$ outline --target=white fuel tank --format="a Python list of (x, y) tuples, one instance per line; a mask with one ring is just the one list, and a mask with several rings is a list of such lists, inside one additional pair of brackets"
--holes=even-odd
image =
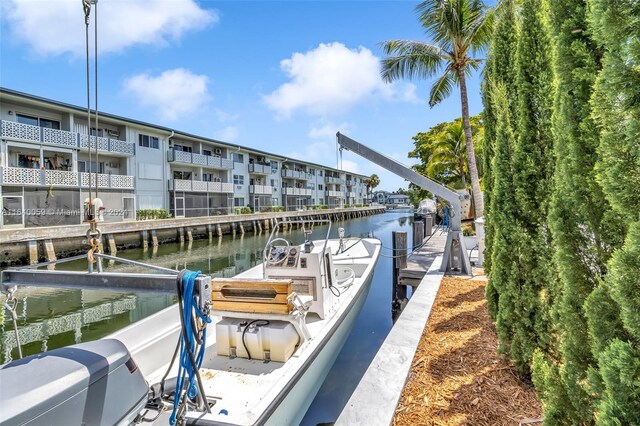
[[(235, 356), (243, 358), (249, 358), (245, 346), (249, 351), (252, 359), (268, 359), (279, 362), (286, 362), (294, 352), (300, 339), (293, 325), (285, 321), (272, 321), (258, 320), (254, 322), (246, 320), (231, 318), (223, 318), (216, 326), (216, 340), (217, 354), (223, 356)], [(244, 332), (244, 346), (243, 343), (243, 330)]]

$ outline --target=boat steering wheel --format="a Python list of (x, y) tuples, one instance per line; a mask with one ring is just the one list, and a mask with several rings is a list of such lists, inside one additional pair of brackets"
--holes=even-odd
[[(289, 252), (290, 242), (283, 238), (274, 238), (265, 248), (263, 254), (264, 261), (269, 265), (277, 265), (281, 263), (286, 259)], [(274, 245), (278, 242), (283, 242), (285, 245)]]

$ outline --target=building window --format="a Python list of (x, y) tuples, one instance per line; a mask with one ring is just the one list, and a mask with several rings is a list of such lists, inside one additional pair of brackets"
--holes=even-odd
[(174, 150), (179, 151), (187, 152), (191, 153), (192, 151), (192, 147), (188, 146), (178, 145), (180, 144), (175, 144), (174, 146)]
[(278, 167), (278, 162), (272, 160), (271, 162), (272, 174), (273, 174), (277, 173)]
[(323, 175), (323, 174), (322, 170), (319, 170), (318, 172), (318, 176), (322, 177)]
[(323, 186), (322, 184), (318, 184), (318, 190), (322, 191), (323, 190)]
[(279, 201), (278, 198), (272, 198), (272, 206), (278, 206)]
[(60, 122), (58, 121), (42, 118), (20, 114), (16, 114), (18, 123), (26, 124), (31, 125), (47, 128), (59, 130), (60, 128)]
[(243, 154), (233, 153), (233, 161), (236, 163), (244, 163), (244, 156)]
[(142, 134), (139, 134), (139, 146), (148, 148), (159, 149), (159, 141), (158, 137), (151, 136)]
[(190, 180), (191, 180), (191, 176), (192, 174), (191, 172), (183, 171), (173, 171), (173, 179)]
[(90, 172), (104, 173), (104, 163), (102, 162), (98, 163), (97, 167), (96, 165), (96, 161), (92, 161), (90, 167), (89, 165), (89, 161), (78, 161), (77, 164), (78, 172), (87, 172), (92, 171)]
[(245, 206), (244, 197), (237, 197), (239, 198), (234, 198), (234, 206), (237, 207), (243, 207)]
[(234, 184), (239, 185), (243, 185), (244, 183), (244, 175), (233, 175), (233, 180)]
[(208, 156), (212, 156), (212, 151), (208, 150), (203, 150), (202, 153), (203, 155)]

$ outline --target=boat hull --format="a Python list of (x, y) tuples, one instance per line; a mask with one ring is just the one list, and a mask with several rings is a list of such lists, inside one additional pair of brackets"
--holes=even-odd
[(311, 361), (307, 369), (290, 390), (266, 422), (265, 425), (282, 425), (299, 424), (302, 420), (343, 347), (354, 326), (356, 319), (361, 311), (370, 289), (373, 276), (373, 270), (362, 286), (359, 293), (350, 308), (336, 324), (337, 328), (328, 338), (324, 346), (320, 348), (315, 359)]

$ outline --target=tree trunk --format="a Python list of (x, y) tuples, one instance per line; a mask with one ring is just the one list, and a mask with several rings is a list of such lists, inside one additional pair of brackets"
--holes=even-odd
[(483, 216), (484, 205), (483, 200), (483, 195), (480, 186), (476, 162), (469, 115), (467, 90), (466, 85), (464, 69), (459, 69), (458, 74), (460, 87), (462, 110), (462, 117), (465, 137), (468, 171), (469, 171), (475, 206), (475, 217), (476, 219)]

